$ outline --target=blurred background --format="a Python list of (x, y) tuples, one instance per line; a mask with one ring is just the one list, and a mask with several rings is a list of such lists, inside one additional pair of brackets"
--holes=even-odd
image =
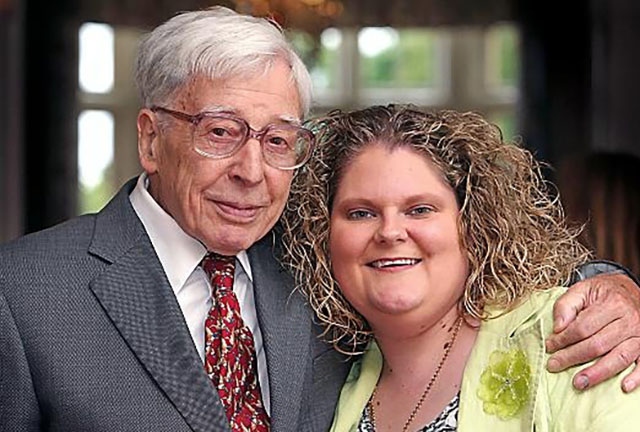
[(335, 108), (355, 108), (377, 103), (408, 102), (424, 107), (440, 107), (480, 111), (503, 128), (505, 136), (534, 151), (538, 157), (556, 166), (595, 152), (640, 155), (640, 121), (634, 117), (640, 113), (640, 0), (588, 0), (568, 3), (520, 0), (254, 0), (204, 1), (132, 0), (0, 0), (0, 243), (82, 213), (99, 210), (124, 181), (138, 174), (135, 121), (139, 104), (132, 80), (133, 62), (139, 36), (179, 11), (221, 4), (246, 13), (273, 16), (283, 24), (312, 73), (315, 89), (314, 115)]

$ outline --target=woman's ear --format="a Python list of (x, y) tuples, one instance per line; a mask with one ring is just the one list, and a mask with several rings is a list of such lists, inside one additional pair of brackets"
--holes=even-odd
[(139, 111), (137, 119), (138, 147), (139, 160), (142, 167), (148, 175), (154, 174), (158, 169), (158, 162), (159, 128), (156, 115), (150, 109), (144, 108)]

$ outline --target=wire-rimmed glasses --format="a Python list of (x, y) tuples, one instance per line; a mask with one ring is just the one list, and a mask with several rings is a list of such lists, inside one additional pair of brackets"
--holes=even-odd
[(303, 127), (291, 124), (270, 124), (258, 131), (254, 130), (244, 119), (226, 113), (204, 112), (192, 115), (158, 106), (151, 107), (152, 112), (162, 112), (192, 124), (192, 143), (194, 150), (202, 156), (214, 159), (223, 159), (233, 155), (252, 137), (261, 143), (263, 157), (270, 166), (284, 170), (293, 170), (303, 165), (309, 158), (315, 142), (314, 134), (309, 130)]

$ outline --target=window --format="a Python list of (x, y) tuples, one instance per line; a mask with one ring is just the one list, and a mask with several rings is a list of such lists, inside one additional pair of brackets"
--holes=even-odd
[[(292, 31), (288, 34), (310, 71), (314, 87), (314, 103), (312, 115), (322, 114), (334, 108), (351, 109), (375, 104), (398, 103), (411, 103), (424, 108), (432, 107), (479, 111), (503, 128), (505, 138), (512, 139), (518, 130), (516, 110), (519, 78), (519, 35), (517, 27), (511, 23), (501, 23), (487, 27), (396, 28), (387, 27), (329, 28), (315, 36), (302, 32)], [(121, 27), (115, 28), (102, 24), (88, 23), (79, 28), (80, 56), (79, 103), (82, 114), (79, 120), (79, 138), (86, 140), (85, 144), (79, 143), (79, 187), (81, 212), (98, 210), (123, 182), (140, 172), (137, 153), (136, 119), (139, 103), (132, 76), (136, 47), (143, 30)], [(92, 171), (93, 179), (101, 179), (98, 185), (87, 179), (87, 170)], [(92, 157), (103, 160), (88, 162)]]
[(85, 23), (80, 27), (79, 34), (79, 84), (82, 91), (90, 93), (107, 93), (112, 90), (114, 81), (114, 37), (113, 28), (107, 24), (89, 23)]
[(486, 32), (485, 55), (487, 59), (486, 63), (485, 74), (487, 85), (498, 89), (502, 88), (515, 89), (518, 84), (519, 72), (519, 39), (515, 28), (509, 24), (499, 24), (492, 27)]
[[(112, 192), (107, 173), (113, 161), (114, 143), (114, 122), (112, 113), (105, 110), (82, 110), (78, 118), (78, 134), (79, 212), (82, 213), (99, 210)], [(79, 87), (84, 93), (105, 94), (111, 92), (114, 82), (114, 37), (113, 30), (109, 25), (93, 23), (84, 23), (79, 30)]]
[(79, 213), (98, 211), (125, 181), (140, 172), (137, 155), (136, 116), (139, 107), (139, 103), (132, 78), (135, 53), (142, 30), (121, 27), (115, 28), (105, 24), (85, 23), (79, 28), (79, 80), (78, 85), (80, 114), (78, 118), (78, 173)]
[(436, 32), (419, 29), (411, 29), (397, 30), (389, 27), (383, 28), (370, 27), (361, 29), (358, 33), (359, 69), (360, 86), (364, 88), (415, 88), (434, 87), (437, 83), (438, 79), (436, 46), (438, 42)]
[(517, 97), (520, 72), (519, 41), (519, 35), (513, 26), (505, 23), (493, 26), (486, 32), (485, 45), (485, 85), (490, 99), (502, 102), (503, 106), (489, 112), (490, 119), (500, 126), (506, 139), (513, 139), (517, 134), (516, 113), (513, 105)]
[(513, 23), (500, 23), (489, 27), (393, 28), (389, 27), (341, 28), (327, 28), (316, 39), (302, 32), (291, 32), (291, 38), (310, 70), (315, 88), (315, 100), (314, 115), (336, 108), (350, 109), (374, 104), (399, 103), (412, 103), (423, 108), (432, 107), (479, 111), (502, 127), (506, 138), (512, 138), (517, 132), (516, 118), (519, 72), (519, 34)]
[(114, 154), (114, 121), (113, 116), (109, 111), (101, 110), (85, 110), (80, 113), (78, 120), (78, 161), (79, 183), (79, 209), (81, 213), (99, 210), (111, 196), (113, 192), (111, 185), (110, 170), (112, 166)]

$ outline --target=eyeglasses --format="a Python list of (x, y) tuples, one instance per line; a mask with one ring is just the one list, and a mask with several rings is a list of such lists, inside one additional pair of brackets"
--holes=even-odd
[(294, 125), (286, 124), (271, 124), (258, 131), (254, 130), (245, 120), (226, 113), (204, 112), (193, 115), (156, 106), (150, 108), (154, 112), (162, 112), (192, 124), (192, 143), (194, 150), (202, 156), (214, 159), (221, 159), (231, 157), (251, 138), (260, 141), (264, 159), (270, 166), (284, 170), (293, 170), (303, 165), (309, 158), (315, 142), (314, 134), (308, 129)]

